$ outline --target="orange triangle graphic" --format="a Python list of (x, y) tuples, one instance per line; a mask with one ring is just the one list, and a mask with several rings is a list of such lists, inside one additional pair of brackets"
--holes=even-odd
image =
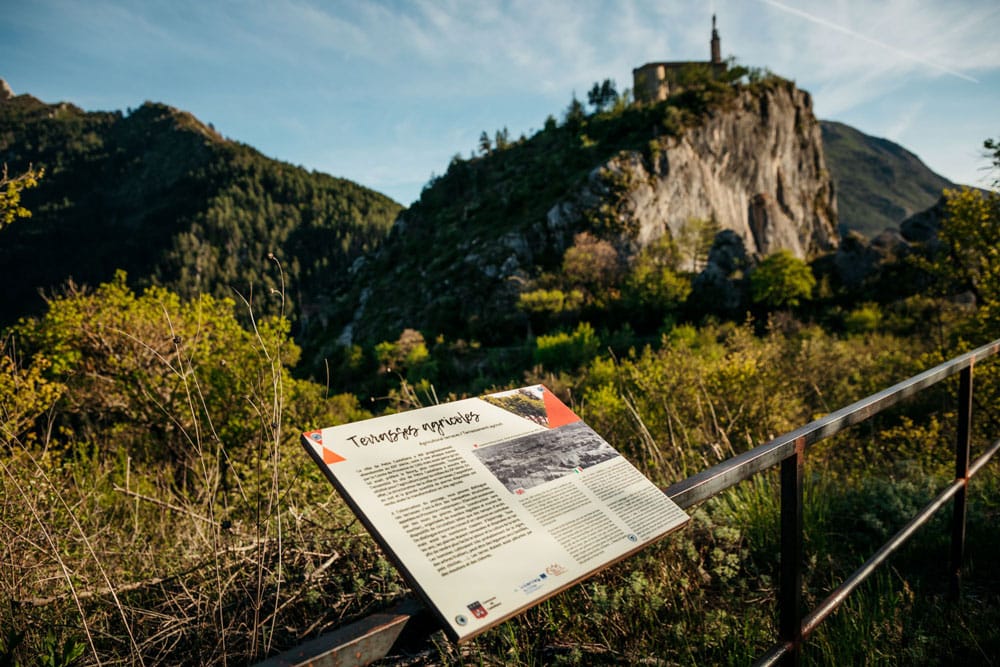
[(549, 428), (555, 428), (581, 420), (578, 416), (558, 399), (551, 391), (543, 386), (543, 399), (548, 418), (548, 424)]
[(346, 459), (329, 449), (323, 446), (322, 450), (324, 463), (328, 465), (340, 462), (347, 460)]

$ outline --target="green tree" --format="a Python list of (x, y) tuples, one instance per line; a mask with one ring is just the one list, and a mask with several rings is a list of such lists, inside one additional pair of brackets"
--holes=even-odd
[(714, 218), (698, 218), (692, 217), (683, 223), (676, 238), (676, 244), (681, 255), (689, 260), (691, 273), (695, 273), (704, 266), (715, 238), (720, 229), (718, 221)]
[(644, 248), (635, 259), (630, 271), (625, 280), (623, 298), (628, 308), (636, 314), (632, 318), (647, 319), (652, 316), (660, 323), (665, 315), (679, 307), (688, 296), (691, 290), (691, 281), (677, 271), (678, 253), (676, 245), (667, 235)]
[(991, 160), (993, 175), (992, 185), (996, 187), (1000, 186), (1000, 139), (988, 139), (984, 141), (984, 147), (987, 152), (987, 157)]
[(767, 257), (750, 275), (751, 298), (754, 303), (773, 308), (795, 307), (803, 300), (809, 299), (816, 284), (816, 281), (808, 264), (803, 260), (797, 258), (788, 249), (781, 249)]
[(402, 331), (399, 338), (394, 342), (384, 341), (376, 345), (375, 353), (382, 369), (387, 372), (398, 373), (403, 377), (412, 382), (433, 376), (436, 371), (435, 362), (431, 359), (424, 337), (419, 331), (408, 328)]
[(509, 132), (507, 127), (505, 127), (501, 130), (497, 130), (495, 134), (495, 146), (498, 151), (508, 149), (510, 146)]
[(13, 223), (16, 219), (31, 217), (31, 211), (20, 205), (22, 191), (28, 189), (36, 187), (44, 174), (44, 169), (35, 170), (30, 166), (26, 172), (12, 178), (8, 174), (8, 168), (4, 163), (0, 177), (0, 230)]
[(584, 295), (578, 290), (571, 290), (567, 293), (559, 289), (550, 289), (540, 288), (520, 293), (518, 300), (518, 308), (529, 314), (551, 317), (557, 316), (565, 312), (575, 311), (583, 303)]
[(601, 342), (591, 325), (586, 322), (581, 322), (572, 333), (560, 332), (551, 335), (539, 336), (536, 340), (536, 348), (534, 352), (534, 360), (548, 370), (574, 370), (582, 366), (598, 355), (601, 347)]
[(492, 148), (491, 140), (488, 133), (484, 130), (481, 134), (479, 138), (479, 150), (481, 155), (487, 155), (491, 152)]
[(1000, 194), (993, 192), (986, 193), (968, 188), (955, 191), (945, 190), (946, 206), (945, 216), (939, 234), (942, 247), (929, 266), (931, 273), (936, 276), (946, 291), (953, 293), (970, 292), (975, 296), (980, 321), (985, 324), (1000, 322)]
[(574, 92), (571, 102), (565, 113), (564, 120), (564, 125), (574, 131), (578, 130), (582, 125), (586, 118), (585, 110), (583, 105), (576, 97)]
[(613, 105), (618, 98), (615, 81), (606, 78), (602, 83), (595, 82), (588, 94), (588, 102), (594, 109), (595, 113), (600, 113)]
[(567, 283), (584, 289), (589, 295), (589, 301), (601, 305), (615, 298), (615, 288), (621, 276), (621, 266), (617, 251), (608, 241), (599, 239), (588, 233), (584, 232), (575, 236), (573, 245), (565, 251), (563, 262), (563, 275)]

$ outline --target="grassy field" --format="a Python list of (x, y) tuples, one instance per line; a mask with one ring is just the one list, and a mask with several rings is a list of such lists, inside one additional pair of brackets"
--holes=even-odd
[[(188, 303), (160, 290), (137, 296), (118, 283), (91, 293), (71, 294), (51, 303), (48, 318), (14, 332), (22, 362), (6, 369), (9, 386), (0, 474), (0, 626), (6, 628), (0, 657), (19, 664), (246, 664), (390, 605), (408, 594), (404, 583), (296, 442), (298, 431), (367, 415), (352, 396), (326, 396), (323, 387), (288, 373), (298, 351), (279, 321), (242, 329), (233, 317), (234, 304), (208, 299)], [(664, 486), (937, 363), (951, 352), (888, 333), (843, 337), (798, 324), (757, 336), (751, 326), (725, 325), (679, 328), (656, 349), (636, 350), (622, 358), (598, 357), (574, 375), (536, 373), (559, 393), (652, 479)], [(440, 641), (407, 662), (458, 664), (745, 664), (764, 652), (775, 636), (778, 493), (775, 475), (766, 473), (694, 508), (689, 528), (458, 649)], [(808, 645), (808, 663), (937, 664), (962, 660), (988, 665), (1000, 652), (996, 633), (1000, 588), (989, 559), (1000, 545), (998, 478), (991, 469), (973, 484), (965, 597), (957, 605), (946, 600), (947, 516), (936, 519), (822, 628)], [(955, 382), (948, 382), (810, 451), (806, 495), (806, 602), (812, 607), (948, 481), (955, 420)], [(987, 361), (978, 374), (977, 448), (996, 421), (994, 373)], [(396, 396), (400, 408), (418, 396), (404, 382)]]

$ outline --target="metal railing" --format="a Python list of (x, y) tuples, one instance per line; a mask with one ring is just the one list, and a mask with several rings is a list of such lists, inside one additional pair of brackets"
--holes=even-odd
[[(967, 483), (1000, 448), (998, 439), (974, 462), (969, 461), (973, 392), (973, 369), (977, 361), (1000, 353), (999, 339), (870, 396), (677, 483), (664, 490), (682, 509), (706, 500), (764, 470), (780, 465), (781, 506), (780, 527), (781, 545), (778, 640), (758, 661), (757, 665), (792, 664), (800, 663), (802, 646), (819, 624), (836, 610), (847, 596), (925, 523), (950, 500), (954, 500), (950, 561), (950, 594), (959, 596), (965, 537)], [(907, 398), (958, 373), (960, 377), (955, 455), (955, 480), (813, 610), (802, 614), (803, 512), (803, 481), (806, 452), (812, 445), (868, 419)], [(372, 615), (259, 664), (263, 666), (292, 665), (335, 666), (366, 665), (388, 655), (404, 627), (420, 615), (421, 605), (408, 599), (388, 612)], [(424, 625), (423, 632), (432, 632), (435, 628)]]

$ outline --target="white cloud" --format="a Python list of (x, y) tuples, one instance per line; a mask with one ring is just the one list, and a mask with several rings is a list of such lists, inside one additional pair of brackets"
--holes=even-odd
[(885, 95), (905, 81), (916, 80), (932, 81), (940, 77), (954, 77), (974, 86), (980, 71), (1000, 66), (1000, 49), (995, 38), (1000, 8), (990, 3), (939, 3), (897, 0), (884, 3), (840, 2), (798, 2), (794, 7), (775, 0), (760, 0), (756, 6), (764, 27), (759, 38), (749, 37), (749, 50), (759, 59), (770, 52), (778, 56), (768, 62), (772, 70), (792, 77), (815, 93), (829, 113), (838, 113)]
[[(211, 109), (208, 119), (238, 139), (270, 148), (268, 153), (378, 186), (382, 182), (423, 182), (432, 171), (443, 172), (452, 153), (471, 149), (480, 130), (507, 126), (514, 135), (541, 124), (546, 114), (560, 115), (573, 91), (582, 100), (593, 81), (613, 77), (620, 89), (631, 86), (631, 69), (651, 60), (707, 59), (711, 13), (718, 13), (724, 55), (734, 54), (743, 64), (767, 67), (812, 92), (818, 115), (859, 122), (857, 127), (915, 141), (934, 135), (943, 152), (948, 143), (975, 148), (995, 126), (997, 75), (1000, 64), (1000, 4), (993, 0), (883, 0), (875, 4), (856, 0), (713, 0), (709, 3), (654, 0), (371, 0), (356, 2), (317, 0), (271, 0), (246, 3), (182, 0), (166, 4), (148, 0), (34, 0), (12, 4), (0, 25), (0, 43), (16, 44), (5, 36), (22, 36), (3, 73), (19, 91), (55, 90), (55, 96), (87, 105), (87, 100), (114, 99), (132, 107), (148, 97), (194, 110)], [(940, 107), (941, 89), (958, 100), (952, 108)], [(341, 155), (338, 163), (318, 156)]]
[(898, 143), (903, 143), (906, 135), (922, 112), (925, 106), (923, 102), (917, 102), (899, 112), (889, 123), (884, 131), (885, 138)]
[(861, 42), (886, 54), (888, 60), (900, 60), (909, 61), (929, 67), (934, 70), (976, 83), (975, 79), (948, 65), (938, 58), (929, 57), (922, 52), (915, 51), (897, 47), (887, 41), (873, 37), (863, 32), (852, 28), (848, 26), (825, 18), (821, 15), (804, 11), (775, 0), (761, 0), (766, 4), (829, 30), (841, 33)]
[[(398, 99), (411, 106), (440, 104), (473, 109), (478, 101), (484, 111), (466, 119), (468, 126), (408, 127), (407, 133), (423, 134), (429, 142), (417, 151), (395, 150), (404, 137), (388, 128), (376, 150), (391, 155), (380, 167), (364, 167), (360, 159), (350, 161), (366, 171), (357, 176), (376, 186), (422, 178), (447, 166), (438, 157), (472, 145), (481, 128), (508, 126), (520, 133), (508, 109), (496, 109), (497, 99), (521, 100), (537, 109), (536, 127), (546, 113), (559, 114), (573, 90), (582, 99), (593, 81), (611, 77), (623, 88), (631, 86), (631, 69), (649, 60), (707, 59), (711, 12), (718, 13), (724, 55), (734, 54), (744, 64), (766, 66), (813, 92), (817, 112), (825, 117), (849, 116), (923, 81), (930, 87), (943, 78), (973, 87), (981, 72), (1000, 66), (1000, 45), (994, 38), (1000, 10), (990, 2), (939, 3), (928, 0), (890, 0), (875, 5), (856, 0), (814, 0), (792, 4), (790, 0), (716, 0), (712, 6), (650, 0), (622, 0), (613, 4), (596, 0), (510, 0), (506, 2), (468, 2), (461, 0), (418, 0), (397, 4), (388, 1), (326, 5), (308, 0), (284, 0), (285, 33), (295, 35), (299, 49), (349, 58), (361, 82), (370, 74), (373, 83), (355, 92), (371, 101)], [(876, 120), (869, 128), (899, 139), (920, 127), (922, 109), (912, 102)]]

